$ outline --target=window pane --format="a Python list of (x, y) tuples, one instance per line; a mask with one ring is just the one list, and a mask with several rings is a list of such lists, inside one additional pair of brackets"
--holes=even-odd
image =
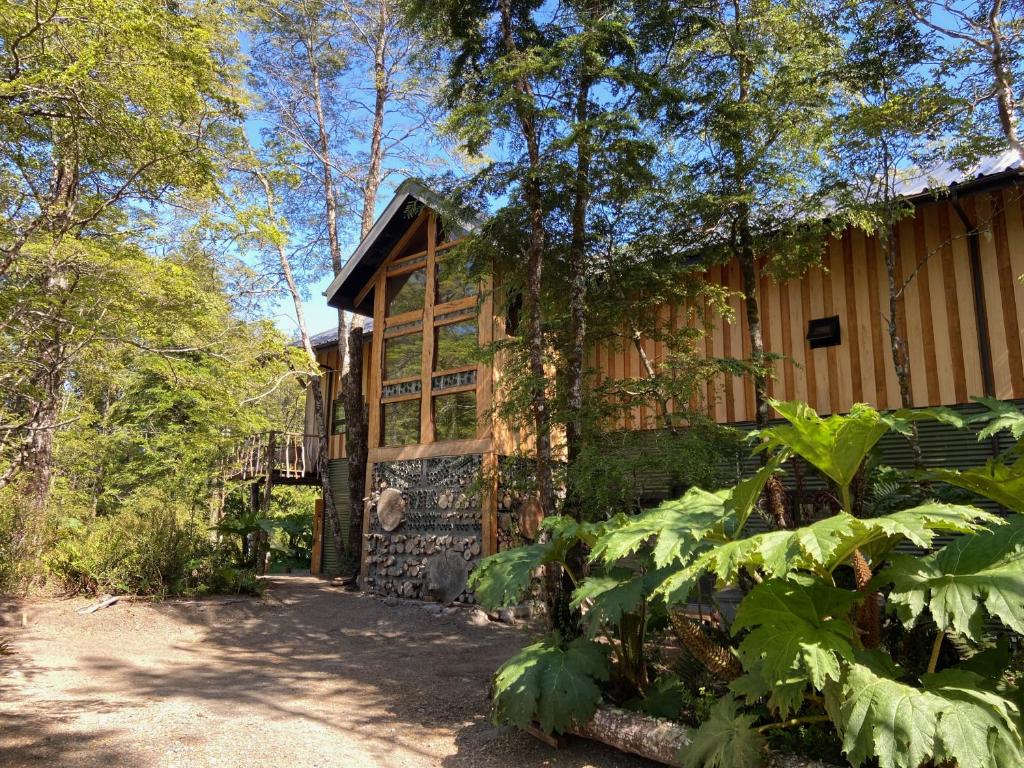
[(422, 365), (422, 333), (412, 333), (385, 340), (385, 359), (384, 380), (390, 380), (420, 375)]
[(420, 399), (415, 399), (386, 404), (382, 406), (383, 436), (383, 445), (388, 446), (411, 445), (419, 442), (420, 412)]
[(412, 272), (387, 279), (387, 316), (391, 316), (422, 309), (424, 304), (426, 277), (426, 272), (423, 268)]
[(439, 371), (447, 370), (475, 363), (479, 347), (477, 336), (477, 325), (475, 320), (471, 320), (439, 326), (435, 331), (435, 361), (434, 370)]
[(476, 437), (477, 429), (476, 396), (475, 392), (470, 391), (434, 397), (435, 439), (439, 441), (462, 439), (472, 439)]
[(335, 435), (344, 434), (346, 425), (344, 407), (342, 398), (338, 398), (333, 401), (332, 418), (332, 425), (331, 434)]
[(437, 303), (444, 303), (477, 294), (478, 281), (470, 277), (471, 264), (463, 259), (454, 257), (437, 261)]

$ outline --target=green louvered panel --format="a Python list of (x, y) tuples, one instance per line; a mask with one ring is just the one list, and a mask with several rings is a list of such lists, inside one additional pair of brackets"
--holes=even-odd
[[(349, 496), (347, 459), (333, 460), (328, 463), (328, 474), (331, 486), (334, 503), (339, 519), (343, 540), (347, 536), (351, 519), (351, 508)], [(336, 551), (333, 526), (325, 514), (322, 565), (324, 575), (335, 576), (341, 573)]]

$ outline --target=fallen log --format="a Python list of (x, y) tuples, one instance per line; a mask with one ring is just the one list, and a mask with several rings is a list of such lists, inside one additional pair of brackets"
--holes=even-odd
[(572, 726), (568, 732), (574, 735), (598, 741), (625, 752), (633, 754), (677, 768), (681, 767), (680, 752), (691, 743), (689, 729), (682, 725), (631, 711), (609, 706), (600, 706), (587, 724)]
[(90, 614), (114, 604), (120, 600), (119, 596), (110, 596), (95, 603), (77, 610), (77, 614)]
[[(605, 705), (599, 707), (590, 721), (584, 725), (573, 725), (567, 730), (568, 734), (600, 742), (616, 749), (676, 768), (682, 768), (681, 754), (691, 745), (690, 729), (681, 724), (644, 715), (640, 713)], [(837, 768), (829, 764), (791, 754), (771, 753), (766, 756), (765, 765), (771, 768)], [(556, 748), (563, 746), (557, 738), (542, 733), (535, 727), (526, 731)]]

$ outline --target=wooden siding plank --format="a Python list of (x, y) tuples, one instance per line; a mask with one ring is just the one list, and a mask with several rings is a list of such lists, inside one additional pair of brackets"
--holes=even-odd
[[(820, 413), (825, 414), (833, 412), (829, 397), (829, 386), (828, 382), (831, 372), (828, 368), (828, 360), (825, 348), (811, 349), (805, 338), (804, 345), (807, 350), (808, 361), (813, 360), (814, 376), (807, 386), (815, 392), (816, 410)], [(811, 268), (803, 281), (808, 285), (808, 314), (804, 326), (806, 331), (806, 321), (824, 316), (824, 307), (822, 283), (822, 270), (818, 268)]]
[[(912, 231), (906, 223), (900, 223), (897, 228), (894, 238), (895, 254), (895, 283), (899, 293), (895, 302), (897, 334), (905, 345), (908, 338), (908, 314), (906, 293), (903, 288), (905, 278), (906, 264), (904, 253), (912, 253), (912, 245), (907, 245), (903, 240), (903, 235)], [(913, 386), (910, 355), (907, 351), (907, 365), (908, 376), (911, 376), (909, 395), (911, 402), (913, 402)], [(897, 403), (903, 407), (902, 396), (898, 391), (899, 386), (897, 381)], [(888, 348), (891, 360), (891, 340)], [(893, 359), (893, 369), (895, 378), (895, 363)]]
[(871, 335), (871, 303), (865, 276), (867, 260), (864, 251), (864, 233), (857, 229), (843, 232), (844, 256), (846, 260), (847, 274), (847, 301), (850, 308), (850, 342), (857, 351), (856, 360), (851, 362), (850, 373), (853, 385), (853, 402), (863, 402), (874, 380), (873, 358), (864, 354), (864, 348), (869, 342)]
[[(839, 380), (841, 376), (836, 345), (825, 349), (828, 368), (828, 390), (830, 406), (833, 413), (843, 411), (839, 396)], [(832, 316), (837, 314), (833, 298), (833, 276), (830, 272), (831, 266), (831, 259), (830, 250), (827, 246), (822, 255), (822, 267), (821, 272), (823, 303), (823, 316)]]
[(996, 398), (1012, 398), (1013, 388), (1004, 314), (1005, 308), (1003, 304), (996, 243), (993, 203), (990, 195), (981, 194), (974, 198), (977, 212), (975, 220), (980, 228), (989, 230), (989, 237), (983, 233), (979, 240), (987, 316), (990, 339)]
[(952, 339), (948, 313), (948, 308), (945, 304), (947, 296), (944, 281), (944, 261), (947, 249), (941, 238), (937, 213), (938, 205), (930, 204), (923, 207), (919, 215), (923, 220), (923, 226), (925, 237), (929, 294), (930, 303), (926, 311), (923, 306), (921, 311), (926, 312), (927, 324), (931, 329), (934, 339), (937, 390), (930, 392), (932, 397), (938, 396), (933, 404), (947, 404), (955, 402), (955, 385), (951, 370), (953, 365)]
[[(720, 283), (730, 290), (730, 294), (728, 298), (728, 305), (733, 314), (731, 321), (723, 324), (721, 333), (722, 341), (722, 357), (727, 358), (735, 357), (733, 342), (734, 327), (740, 322), (736, 305), (736, 298), (732, 293), (730, 282), (730, 265), (723, 265), (721, 269)], [(736, 405), (734, 396), (733, 379), (732, 375), (726, 374), (723, 378), (723, 386), (725, 418), (728, 423), (736, 422)]]
[(803, 370), (798, 371), (794, 363), (794, 345), (792, 332), (793, 320), (791, 308), (790, 292), (791, 282), (787, 281), (779, 284), (780, 308), (780, 319), (783, 361), (783, 372), (785, 380), (785, 400), (792, 400), (796, 398), (796, 376), (803, 377)]
[[(873, 301), (874, 310), (879, 316), (881, 332), (880, 352), (884, 371), (886, 394), (884, 408), (896, 408), (900, 406), (899, 389), (891, 349), (891, 341), (889, 333), (889, 282), (885, 259), (886, 255), (883, 251), (882, 244), (876, 240), (877, 244), (876, 250), (880, 272), (879, 271), (877, 291)], [(894, 248), (898, 251), (898, 233), (894, 239)]]
[(983, 384), (978, 337), (967, 236), (965, 228), (959, 217), (948, 203), (945, 207), (950, 230), (954, 283), (957, 288), (959, 319), (965, 380), (966, 402), (969, 397), (983, 394)]
[(1024, 362), (1022, 354), (1015, 287), (1019, 275), (1014, 274), (1011, 263), (1008, 234), (1007, 209), (1009, 195), (1002, 191), (993, 193), (993, 202), (996, 207), (993, 223), (993, 234), (999, 279), (1000, 296), (1003, 312), (1004, 330), (1010, 379), (1009, 396), (1016, 397), (1024, 396)]
[(857, 348), (852, 345), (848, 337), (849, 311), (846, 294), (848, 266), (842, 240), (830, 237), (826, 245), (829, 261), (830, 272), (828, 279), (831, 286), (833, 313), (839, 316), (841, 331), (841, 344), (836, 347), (837, 377), (837, 409), (843, 411), (848, 410), (850, 404), (853, 400), (853, 380), (852, 369), (854, 356), (858, 354)]
[[(949, 351), (953, 392), (952, 397), (946, 404), (964, 403), (968, 401), (967, 382), (965, 367), (964, 346), (961, 326), (956, 274), (950, 222), (950, 211), (947, 202), (934, 206), (937, 223), (938, 238), (942, 248), (941, 257), (942, 279), (944, 291), (944, 306), (935, 311), (936, 322), (943, 314), (946, 318), (948, 347)], [(964, 296), (970, 296), (969, 292), (965, 291)]]
[(879, 302), (879, 285), (887, 282), (884, 277), (885, 269), (884, 261), (879, 251), (878, 239), (873, 236), (865, 237), (866, 271), (868, 289), (867, 302), (868, 324), (870, 328), (870, 359), (872, 374), (873, 388), (868, 390), (873, 392), (873, 402), (876, 408), (882, 409), (887, 408), (887, 391), (885, 357), (885, 341), (882, 326), (882, 306)]
[[(1011, 272), (1018, 279), (1013, 280), (1017, 312), (1016, 325), (1018, 329), (1018, 342), (1024, 351), (1024, 282), (1020, 278), (1024, 273), (1024, 185), (1017, 184), (1005, 193), (1008, 197), (1007, 212), (1008, 210), (1009, 242), (1014, 245), (1010, 249)], [(1012, 207), (1013, 215), (1009, 216)], [(1015, 199), (1016, 205), (1012, 204)]]
[[(901, 336), (906, 346), (909, 359), (908, 368), (910, 375), (911, 405), (923, 406), (928, 404), (927, 385), (925, 370), (925, 353), (922, 338), (918, 275), (903, 288), (902, 307), (905, 326), (901, 330)], [(900, 224), (899, 270), (898, 285), (903, 286), (910, 272), (914, 269), (916, 264), (915, 249), (915, 234), (912, 220)]]
[(935, 272), (930, 262), (925, 223), (925, 217), (920, 208), (913, 219), (915, 251), (915, 262), (920, 268), (914, 279), (918, 289), (918, 307), (920, 315), (920, 335), (923, 358), (925, 383), (924, 400), (919, 405), (936, 405), (941, 402), (936, 351), (936, 343), (932, 312), (932, 276)]

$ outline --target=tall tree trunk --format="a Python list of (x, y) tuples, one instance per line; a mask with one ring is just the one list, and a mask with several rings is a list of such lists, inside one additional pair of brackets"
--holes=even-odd
[[(908, 350), (905, 341), (899, 332), (899, 319), (904, 300), (904, 286), (898, 285), (896, 271), (896, 251), (895, 226), (891, 219), (878, 232), (885, 260), (888, 291), (888, 311), (887, 326), (890, 343), (890, 350), (900, 395), (901, 407), (910, 408), (913, 404)], [(911, 434), (909, 438), (914, 463), (917, 468), (922, 468), (924, 464), (916, 422), (911, 422)]]
[(745, 307), (751, 353), (751, 362), (754, 368), (755, 421), (759, 429), (767, 426), (768, 418), (767, 386), (768, 378), (760, 318), (757, 264), (753, 246), (749, 220), (750, 212), (747, 203), (742, 203), (740, 209), (738, 226), (739, 242), (739, 260), (745, 297)]
[(358, 574), (361, 566), (362, 548), (362, 532), (366, 473), (368, 453), (368, 410), (363, 398), (362, 383), (363, 357), (363, 328), (355, 325), (351, 331), (348, 347), (349, 351), (349, 367), (343, 379), (343, 392), (346, 417), (346, 450), (349, 473), (349, 493), (351, 508), (349, 539), (350, 561)]
[[(545, 516), (554, 512), (554, 499), (551, 460), (550, 416), (547, 405), (541, 296), (544, 252), (546, 237), (542, 193), (539, 176), (541, 171), (540, 142), (536, 121), (536, 101), (532, 86), (525, 77), (518, 77), (514, 87), (524, 97), (516, 102), (515, 112), (527, 151), (529, 169), (523, 184), (529, 219), (529, 233), (526, 250), (527, 272), (526, 278), (527, 336), (529, 367), (532, 380), (531, 409), (533, 413), (536, 445), (535, 471), (538, 488), (538, 500)], [(512, 25), (511, 0), (499, 0), (502, 39), (507, 54), (514, 58), (518, 52)]]
[(1002, 8), (1002, 0), (993, 0), (988, 17), (989, 32), (991, 37), (990, 60), (994, 83), (1000, 125), (1005, 138), (1024, 163), (1024, 146), (1019, 137), (1016, 99), (1013, 89), (1013, 77), (1011, 73), (1004, 48), (1003, 34), (999, 18)]
[[(303, 348), (313, 371), (308, 384), (314, 403), (314, 410), (318, 433), (318, 457), (317, 464), (325, 514), (331, 525), (338, 562), (342, 560), (344, 548), (340, 521), (334, 504), (333, 493), (329, 480), (328, 459), (330, 426), (321, 386), (320, 367), (312, 346), (303, 308), (301, 295), (295, 281), (284, 242), (279, 239), (276, 244), (280, 268), (292, 299)], [(272, 220), (276, 219), (275, 197), (268, 180), (261, 170), (257, 169), (253, 173), (261, 185), (265, 196), (267, 213)]]
[(379, 13), (373, 51), (373, 67), (375, 100), (369, 147), (369, 159), (366, 176), (363, 186), (363, 202), (361, 228), (361, 234), (364, 238), (373, 225), (376, 201), (381, 179), (381, 171), (383, 155), (383, 131), (386, 108), (390, 89), (390, 83), (386, 65), (386, 58), (388, 42), (388, 26), (390, 22), (389, 0), (379, 0), (377, 7)]
[(583, 428), (583, 382), (587, 320), (587, 276), (586, 272), (587, 216), (591, 193), (590, 171), (592, 159), (591, 130), (588, 125), (590, 93), (593, 83), (588, 60), (591, 54), (591, 45), (585, 45), (582, 51), (581, 74), (578, 86), (575, 109), (577, 161), (571, 222), (571, 237), (569, 251), (570, 343), (566, 372), (568, 417), (566, 425), (567, 459), (571, 464), (579, 454)]
[[(351, 508), (349, 539), (350, 559), (357, 573), (361, 568), (363, 500), (366, 492), (365, 481), (368, 457), (368, 414), (362, 391), (363, 341), (363, 319), (355, 315), (351, 322), (351, 332), (348, 348), (347, 372), (343, 378), (343, 393), (346, 416), (346, 452), (349, 474), (349, 496)], [(390, 8), (387, 0), (381, 0), (378, 6), (379, 13), (373, 51), (374, 90), (375, 94), (373, 118), (370, 135), (369, 160), (363, 186), (361, 225), (361, 238), (365, 238), (373, 226), (377, 198), (381, 181), (383, 154), (383, 132), (390, 87), (386, 63), (387, 48), (389, 39)]]

